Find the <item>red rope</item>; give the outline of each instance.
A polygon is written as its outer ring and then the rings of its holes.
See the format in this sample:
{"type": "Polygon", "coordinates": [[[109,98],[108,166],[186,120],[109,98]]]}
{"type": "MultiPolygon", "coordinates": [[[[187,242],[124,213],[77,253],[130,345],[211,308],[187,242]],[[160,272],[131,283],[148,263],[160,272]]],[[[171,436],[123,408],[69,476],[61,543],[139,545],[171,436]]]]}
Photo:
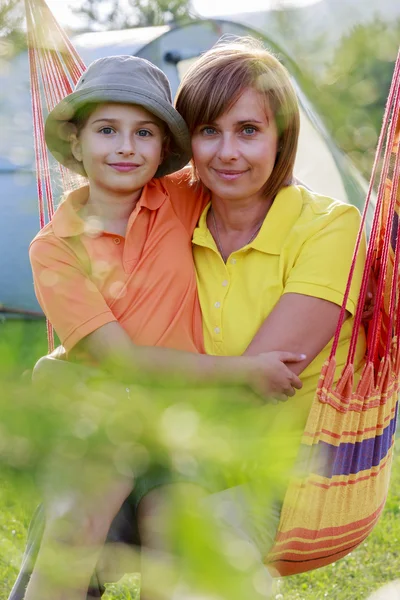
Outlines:
{"type": "MultiPolygon", "coordinates": [[[[29,58],[34,139],[35,159],[40,229],[44,227],[46,219],[51,220],[54,213],[54,200],[49,159],[44,136],[44,111],[42,95],[48,112],[67,95],[72,92],[74,86],[86,68],[82,60],[68,38],[64,31],[57,22],[44,0],[25,0],[25,6],[27,22],[28,54],[29,58]]],[[[68,171],[59,165],[64,190],[71,186],[73,179],[68,171]]],[[[49,353],[54,349],[54,332],[51,324],[47,321],[47,332],[49,353]]]]}
{"type": "MultiPolygon", "coordinates": [[[[380,263],[380,270],[376,294],[377,302],[371,326],[371,334],[370,345],[368,349],[368,358],[373,359],[372,352],[377,346],[377,339],[379,328],[379,317],[384,299],[384,289],[387,275],[392,226],[395,212],[396,197],[393,193],[393,186],[392,188],[389,202],[386,229],[380,263]]],[[[400,86],[398,86],[394,100],[394,109],[389,131],[389,137],[384,160],[384,167],[381,178],[380,185],[380,193],[384,200],[387,178],[388,178],[396,130],[397,122],[400,117],[400,86]]],[[[360,313],[358,326],[361,324],[362,315],[360,313]]],[[[352,340],[355,353],[356,340],[352,340]]],[[[399,74],[400,72],[400,63],[399,65],[399,74]]]]}
{"type": "MultiPolygon", "coordinates": [[[[400,256],[400,246],[399,242],[400,234],[398,223],[396,223],[396,238],[394,252],[394,262],[392,276],[391,280],[390,301],[388,312],[389,321],[388,322],[386,335],[387,335],[385,350],[385,355],[388,356],[390,351],[392,337],[391,333],[396,312],[398,300],[398,279],[400,256]]],[[[392,196],[396,205],[397,195],[399,189],[400,171],[400,153],[397,151],[393,175],[393,181],[394,185],[392,191],[392,196]]]]}
{"type": "MultiPolygon", "coordinates": [[[[357,259],[363,235],[366,219],[372,196],[375,182],[386,136],[389,128],[389,140],[386,149],[371,231],[366,260],[355,317],[348,358],[346,365],[353,364],[365,300],[377,242],[379,238],[382,212],[384,204],[384,188],[390,165],[390,150],[392,146],[395,128],[390,122],[391,115],[398,116],[399,110],[400,58],[399,50],[391,87],[386,107],[381,131],[378,142],[370,181],[364,209],[352,259],[349,276],[345,291],[344,298],[331,350],[330,358],[335,357],[339,341],[341,330],[345,319],[347,303],[349,296],[357,259]]],[[[371,325],[376,333],[377,327],[379,312],[376,307],[371,325]]],[[[384,279],[385,270],[380,272],[380,286],[382,286],[384,279]]],[[[388,246],[387,235],[385,235],[384,247],[388,246]]],[[[384,264],[388,258],[384,256],[384,264]]]]}

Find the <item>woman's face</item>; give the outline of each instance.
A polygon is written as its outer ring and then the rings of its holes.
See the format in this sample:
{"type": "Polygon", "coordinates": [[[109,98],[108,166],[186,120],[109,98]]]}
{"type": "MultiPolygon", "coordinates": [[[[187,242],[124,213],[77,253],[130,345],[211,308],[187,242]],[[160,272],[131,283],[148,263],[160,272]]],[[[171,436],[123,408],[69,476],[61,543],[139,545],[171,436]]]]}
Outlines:
{"type": "Polygon", "coordinates": [[[230,201],[262,196],[262,191],[273,170],[277,153],[278,131],[272,111],[261,94],[249,87],[231,108],[221,115],[215,122],[202,124],[195,129],[192,139],[192,148],[195,165],[200,179],[213,195],[230,201]]]}
{"type": "Polygon", "coordinates": [[[159,119],[142,107],[133,105],[106,103],[98,106],[90,115],[87,121],[77,137],[72,140],[72,150],[75,157],[82,162],[91,186],[112,192],[121,193],[127,193],[139,190],[154,176],[162,159],[162,152],[164,135],[163,124],[159,119]]]}

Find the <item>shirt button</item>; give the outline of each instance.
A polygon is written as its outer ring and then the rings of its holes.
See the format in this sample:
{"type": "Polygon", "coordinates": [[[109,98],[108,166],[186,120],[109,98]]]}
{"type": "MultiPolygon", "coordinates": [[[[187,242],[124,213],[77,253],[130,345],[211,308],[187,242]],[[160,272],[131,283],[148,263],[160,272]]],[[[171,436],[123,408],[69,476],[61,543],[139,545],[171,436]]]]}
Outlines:
{"type": "Polygon", "coordinates": [[[214,331],[215,331],[216,334],[219,334],[220,332],[220,328],[219,327],[215,327],[214,331]]]}
{"type": "Polygon", "coordinates": [[[214,305],[216,308],[220,308],[221,307],[221,303],[217,301],[217,303],[216,301],[214,305]]]}
{"type": "Polygon", "coordinates": [[[232,258],[230,262],[232,263],[230,264],[234,264],[232,265],[236,264],[237,260],[238,259],[232,258]]]}
{"type": "Polygon", "coordinates": [[[114,243],[114,244],[119,245],[121,242],[120,238],[115,238],[113,239],[114,243]]]}
{"type": "Polygon", "coordinates": [[[228,286],[229,283],[228,280],[224,280],[222,283],[223,288],[224,287],[228,286]]]}

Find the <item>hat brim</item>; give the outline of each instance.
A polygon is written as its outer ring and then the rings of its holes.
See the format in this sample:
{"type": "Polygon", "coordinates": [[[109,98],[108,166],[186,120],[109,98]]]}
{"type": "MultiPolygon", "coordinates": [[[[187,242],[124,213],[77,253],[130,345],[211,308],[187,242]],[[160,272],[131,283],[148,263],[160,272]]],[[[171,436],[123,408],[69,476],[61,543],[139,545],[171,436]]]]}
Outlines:
{"type": "Polygon", "coordinates": [[[162,99],[133,86],[121,85],[105,85],[100,88],[94,86],[72,93],[62,100],[48,115],[45,125],[45,139],[48,148],[58,162],[80,175],[85,175],[82,163],[76,160],[72,154],[69,136],[71,132],[68,124],[74,116],[79,108],[89,103],[104,102],[138,105],[143,107],[166,123],[171,136],[171,141],[168,154],[158,168],[155,177],[160,177],[174,172],[184,167],[189,161],[191,157],[191,149],[190,136],[185,122],[181,116],[170,103],[162,99]]]}

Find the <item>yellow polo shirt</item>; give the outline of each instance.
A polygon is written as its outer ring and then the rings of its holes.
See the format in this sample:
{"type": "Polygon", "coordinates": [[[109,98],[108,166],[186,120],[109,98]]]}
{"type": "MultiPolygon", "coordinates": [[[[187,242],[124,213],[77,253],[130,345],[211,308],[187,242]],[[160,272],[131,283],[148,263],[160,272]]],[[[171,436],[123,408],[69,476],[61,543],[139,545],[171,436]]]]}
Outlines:
{"type": "MultiPolygon", "coordinates": [[[[193,236],[193,246],[202,314],[206,353],[216,355],[240,355],[245,351],[262,324],[284,293],[295,293],[313,296],[341,305],[348,277],[356,238],[360,223],[360,214],[355,207],[312,192],[301,186],[289,186],[280,191],[276,197],[257,236],[250,244],[231,254],[225,264],[205,223],[210,204],[204,210],[193,236]]],[[[330,342],[302,373],[303,388],[293,399],[281,406],[281,410],[292,410],[294,401],[301,411],[300,430],[304,425],[315,392],[321,368],[330,351],[330,342]]],[[[365,242],[356,267],[347,309],[354,316],[364,266],[365,242]]],[[[344,323],[337,352],[338,372],[345,363],[353,324],[352,317],[344,323]]],[[[359,336],[355,365],[360,370],[365,352],[365,336],[363,328],[359,336]]]]}

